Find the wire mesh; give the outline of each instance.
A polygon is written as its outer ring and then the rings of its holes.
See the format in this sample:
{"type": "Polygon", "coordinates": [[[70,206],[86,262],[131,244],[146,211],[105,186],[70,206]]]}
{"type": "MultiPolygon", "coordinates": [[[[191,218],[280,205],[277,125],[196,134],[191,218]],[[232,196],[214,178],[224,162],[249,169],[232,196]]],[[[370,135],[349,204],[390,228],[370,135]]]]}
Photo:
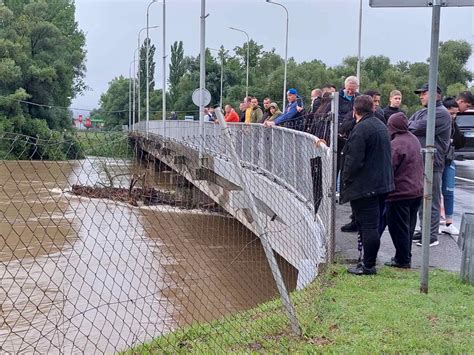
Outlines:
{"type": "MultiPolygon", "coordinates": [[[[73,352],[108,353],[127,350],[161,337],[176,351],[183,349],[180,344],[174,344],[167,334],[183,332],[190,327],[205,329],[203,324],[219,319],[231,319],[241,312],[278,298],[278,292],[249,207],[249,198],[239,185],[237,169],[242,169],[256,204],[264,234],[274,251],[286,288],[291,291],[305,287],[317,274],[318,265],[325,262],[330,239],[332,174],[331,155],[326,146],[315,146],[315,137],[308,133],[282,128],[266,128],[261,125],[228,125],[241,166],[232,165],[228,144],[219,125],[211,123],[200,126],[198,122],[170,121],[151,121],[148,139],[139,125],[131,132],[79,132],[66,136],[56,135],[47,140],[5,133],[0,136],[0,351],[8,353],[69,353],[73,352]]],[[[243,322],[239,327],[239,334],[251,332],[243,322]]],[[[235,336],[229,331],[227,337],[235,336]]]]}

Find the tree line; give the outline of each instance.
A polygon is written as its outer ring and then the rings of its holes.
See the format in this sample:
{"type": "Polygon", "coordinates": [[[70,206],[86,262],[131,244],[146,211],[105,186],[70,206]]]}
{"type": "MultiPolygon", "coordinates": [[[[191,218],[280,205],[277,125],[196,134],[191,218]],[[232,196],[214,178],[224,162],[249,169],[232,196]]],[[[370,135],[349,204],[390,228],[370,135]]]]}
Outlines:
{"type": "MultiPolygon", "coordinates": [[[[382,95],[383,105],[387,104],[390,91],[397,89],[403,93],[403,109],[409,113],[419,108],[418,96],[412,92],[428,80],[429,62],[416,62],[400,61],[393,64],[389,58],[381,55],[364,58],[361,67],[361,92],[370,89],[378,90],[382,95]]],[[[223,103],[237,107],[245,94],[247,55],[247,42],[240,46],[236,46],[231,53],[222,46],[214,56],[208,48],[206,52],[206,88],[210,91],[212,98],[211,105],[218,104],[220,98],[221,60],[224,68],[223,85],[223,103]]],[[[199,70],[200,56],[184,56],[183,41],[176,41],[171,47],[167,99],[169,111],[176,111],[179,117],[189,114],[197,115],[197,107],[192,103],[191,94],[199,85],[199,70]]],[[[310,101],[310,91],[329,83],[341,88],[345,78],[356,73],[357,57],[351,56],[343,59],[341,64],[332,67],[316,59],[299,63],[292,58],[288,60],[287,77],[287,88],[296,87],[306,103],[310,101]]],[[[281,105],[284,69],[284,59],[272,49],[264,51],[264,46],[250,39],[249,46],[249,94],[262,100],[266,96],[281,105]]],[[[467,41],[450,40],[440,43],[439,72],[438,81],[445,95],[454,95],[466,89],[474,74],[466,67],[473,50],[467,41]]],[[[104,118],[107,126],[111,127],[128,123],[129,93],[129,79],[120,76],[110,81],[108,90],[101,96],[99,109],[93,113],[104,118]]],[[[161,102],[162,92],[161,88],[150,92],[150,110],[152,119],[161,119],[161,102]]],[[[143,78],[146,73],[144,66],[145,56],[144,43],[142,47],[139,66],[143,78]]],[[[145,113],[144,89],[142,84],[141,91],[141,110],[143,118],[145,113]]],[[[151,56],[152,69],[149,75],[152,79],[155,69],[155,64],[151,56]]]]}
{"type": "MultiPolygon", "coordinates": [[[[84,80],[86,55],[85,46],[85,36],[75,20],[75,6],[73,0],[55,0],[41,1],[19,0],[3,0],[0,5],[0,133],[9,132],[49,140],[56,135],[53,131],[70,129],[72,116],[68,108],[72,99],[86,88],[84,80]]],[[[36,147],[35,153],[46,159],[54,159],[66,157],[69,149],[49,151],[46,144],[44,147],[36,147]]],[[[1,141],[0,152],[9,151],[8,142],[1,141]]],[[[15,156],[15,149],[9,152],[9,156],[15,156]]]]}

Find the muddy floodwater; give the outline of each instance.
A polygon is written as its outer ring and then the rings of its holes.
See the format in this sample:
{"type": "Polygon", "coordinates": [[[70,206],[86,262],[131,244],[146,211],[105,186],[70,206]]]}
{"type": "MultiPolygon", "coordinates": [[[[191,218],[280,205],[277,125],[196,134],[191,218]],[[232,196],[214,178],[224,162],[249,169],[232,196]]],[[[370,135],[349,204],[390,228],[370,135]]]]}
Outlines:
{"type": "MultiPolygon", "coordinates": [[[[108,184],[106,171],[117,176],[113,184],[126,186],[132,173],[141,170],[129,161],[91,158],[82,161],[60,162],[0,161],[0,353],[104,353],[111,353],[122,350],[191,323],[213,320],[238,311],[247,309],[276,296],[276,289],[260,243],[248,230],[230,216],[198,209],[189,210],[163,205],[137,207],[107,199],[92,199],[73,195],[69,191],[73,184],[93,185],[108,184]]],[[[157,188],[173,190],[172,173],[154,171],[149,177],[157,188]]],[[[296,272],[282,261],[284,276],[290,288],[295,286],[296,272]]]]}

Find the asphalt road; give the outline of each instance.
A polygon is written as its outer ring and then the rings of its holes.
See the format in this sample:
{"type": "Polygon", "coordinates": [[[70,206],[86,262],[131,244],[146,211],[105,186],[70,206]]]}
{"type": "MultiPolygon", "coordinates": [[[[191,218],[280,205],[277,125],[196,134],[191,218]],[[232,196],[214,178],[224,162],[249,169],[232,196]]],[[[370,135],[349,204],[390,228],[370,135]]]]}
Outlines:
{"type": "Polygon", "coordinates": [[[463,161],[456,161],[456,179],[455,202],[455,213],[454,218],[456,226],[459,227],[461,222],[462,214],[466,212],[470,212],[474,213],[474,160],[467,160],[463,161]]]}
{"type": "MultiPolygon", "coordinates": [[[[455,226],[459,229],[463,213],[470,212],[474,213],[474,160],[467,160],[463,161],[456,161],[457,168],[456,173],[455,205],[454,222],[455,226]]],[[[440,234],[438,238],[441,243],[437,246],[430,248],[430,267],[434,267],[452,271],[459,271],[460,267],[461,253],[454,239],[448,235],[440,234]]],[[[350,205],[346,204],[341,206],[337,206],[337,218],[336,225],[337,229],[336,242],[336,251],[339,257],[349,262],[355,262],[360,254],[357,250],[357,233],[344,233],[340,232],[340,227],[349,221],[350,209],[350,205]]],[[[381,246],[378,257],[378,264],[382,264],[390,259],[394,254],[394,248],[387,228],[381,239],[381,246]]],[[[412,268],[419,268],[421,264],[421,248],[413,244],[412,255],[412,268]]]]}

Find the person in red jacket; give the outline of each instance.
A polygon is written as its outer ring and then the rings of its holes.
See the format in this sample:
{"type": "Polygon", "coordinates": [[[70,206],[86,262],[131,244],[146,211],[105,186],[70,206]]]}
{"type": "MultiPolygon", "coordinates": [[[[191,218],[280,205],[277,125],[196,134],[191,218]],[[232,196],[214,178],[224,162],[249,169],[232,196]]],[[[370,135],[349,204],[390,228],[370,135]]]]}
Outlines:
{"type": "Polygon", "coordinates": [[[231,105],[226,105],[225,108],[225,118],[224,116],[225,122],[238,122],[240,121],[239,116],[231,105]]]}

